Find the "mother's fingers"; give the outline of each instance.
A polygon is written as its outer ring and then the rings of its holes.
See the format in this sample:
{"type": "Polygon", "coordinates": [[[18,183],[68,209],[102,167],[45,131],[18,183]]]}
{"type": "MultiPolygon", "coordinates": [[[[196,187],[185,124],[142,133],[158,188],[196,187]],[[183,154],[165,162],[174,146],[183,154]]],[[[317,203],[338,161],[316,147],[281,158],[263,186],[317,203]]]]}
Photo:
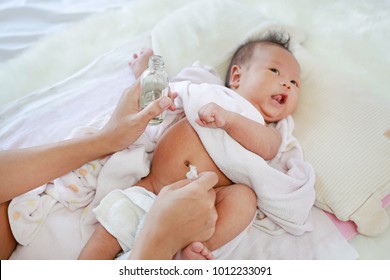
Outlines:
{"type": "Polygon", "coordinates": [[[199,177],[187,186],[190,187],[195,188],[199,188],[205,191],[209,191],[211,189],[217,184],[218,180],[218,175],[214,172],[201,172],[200,174],[199,172],[199,177]]]}
{"type": "Polygon", "coordinates": [[[214,172],[202,172],[198,174],[200,176],[196,179],[184,179],[174,183],[166,187],[168,187],[172,190],[176,190],[184,187],[185,186],[187,190],[200,189],[198,190],[208,191],[214,187],[218,181],[218,177],[216,173],[214,172]]]}

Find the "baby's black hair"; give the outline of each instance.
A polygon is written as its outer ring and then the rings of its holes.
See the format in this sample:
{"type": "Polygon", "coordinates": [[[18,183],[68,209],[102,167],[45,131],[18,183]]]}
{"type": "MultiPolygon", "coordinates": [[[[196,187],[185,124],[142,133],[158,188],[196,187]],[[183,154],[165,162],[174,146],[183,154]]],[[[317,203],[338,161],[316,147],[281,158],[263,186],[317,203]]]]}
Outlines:
{"type": "Polygon", "coordinates": [[[290,52],[291,52],[290,47],[290,35],[287,33],[272,31],[268,33],[263,37],[258,39],[252,39],[239,46],[233,55],[227,71],[225,82],[225,87],[230,87],[229,83],[230,77],[230,72],[233,65],[243,65],[249,62],[253,54],[255,49],[259,44],[264,43],[273,44],[281,47],[290,52]]]}

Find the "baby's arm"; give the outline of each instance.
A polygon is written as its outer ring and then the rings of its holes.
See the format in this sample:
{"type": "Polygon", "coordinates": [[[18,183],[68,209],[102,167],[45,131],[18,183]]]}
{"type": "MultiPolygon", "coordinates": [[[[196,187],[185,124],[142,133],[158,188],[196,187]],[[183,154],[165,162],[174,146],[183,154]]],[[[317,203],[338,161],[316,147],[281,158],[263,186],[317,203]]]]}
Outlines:
{"type": "Polygon", "coordinates": [[[121,248],[116,238],[109,233],[100,223],[94,232],[81,252],[78,258],[88,260],[113,260],[121,250],[121,248]]]}
{"type": "Polygon", "coordinates": [[[265,160],[269,160],[275,157],[281,144],[281,135],[277,129],[258,123],[237,113],[226,110],[214,103],[209,103],[201,108],[198,113],[200,118],[196,121],[200,126],[215,128],[222,128],[234,139],[244,147],[260,156],[265,160]]]}

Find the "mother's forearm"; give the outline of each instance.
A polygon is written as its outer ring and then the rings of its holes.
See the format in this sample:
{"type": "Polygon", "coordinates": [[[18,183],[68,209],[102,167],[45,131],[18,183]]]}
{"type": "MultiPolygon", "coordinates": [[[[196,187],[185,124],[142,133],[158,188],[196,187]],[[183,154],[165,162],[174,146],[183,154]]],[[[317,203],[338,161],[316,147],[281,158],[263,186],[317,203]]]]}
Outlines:
{"type": "Polygon", "coordinates": [[[0,203],[2,203],[42,185],[71,171],[90,161],[104,156],[110,153],[105,145],[101,135],[97,134],[95,135],[87,136],[64,141],[52,144],[48,144],[24,149],[0,151],[0,203]]]}

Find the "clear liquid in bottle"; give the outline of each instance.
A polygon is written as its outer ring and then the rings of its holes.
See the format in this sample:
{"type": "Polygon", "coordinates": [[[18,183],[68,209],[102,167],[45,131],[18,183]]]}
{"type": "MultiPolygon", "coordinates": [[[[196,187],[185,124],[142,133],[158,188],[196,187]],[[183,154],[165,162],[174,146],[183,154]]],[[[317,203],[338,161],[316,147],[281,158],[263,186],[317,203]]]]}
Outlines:
{"type": "MultiPolygon", "coordinates": [[[[141,77],[141,87],[140,106],[141,110],[143,109],[155,100],[156,100],[163,96],[168,96],[168,90],[169,86],[168,81],[168,76],[164,68],[164,62],[161,56],[157,55],[153,55],[149,60],[149,67],[143,73],[141,77]]],[[[165,111],[152,119],[149,123],[151,125],[155,125],[160,124],[163,120],[165,116],[165,111]]]]}

